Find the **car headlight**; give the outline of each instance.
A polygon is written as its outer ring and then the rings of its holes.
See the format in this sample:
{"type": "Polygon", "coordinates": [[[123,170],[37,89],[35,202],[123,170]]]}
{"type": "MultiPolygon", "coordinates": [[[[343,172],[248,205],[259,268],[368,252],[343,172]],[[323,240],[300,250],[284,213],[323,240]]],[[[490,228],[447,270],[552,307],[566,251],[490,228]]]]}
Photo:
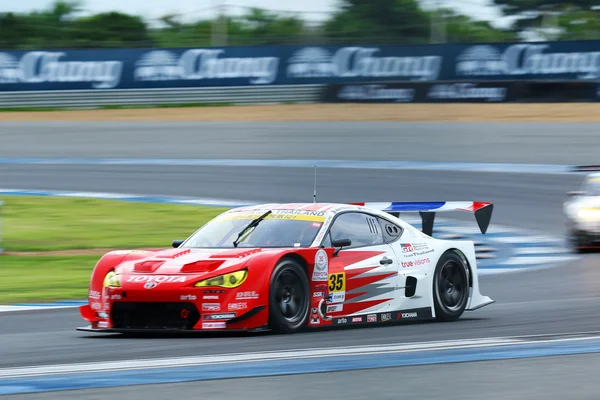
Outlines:
{"type": "Polygon", "coordinates": [[[195,287],[202,287],[215,286],[227,288],[234,288],[240,286],[246,279],[248,274],[247,270],[243,270],[232,273],[222,275],[201,281],[195,284],[195,287]]]}
{"type": "Polygon", "coordinates": [[[600,220],[600,209],[590,208],[583,208],[585,209],[578,210],[577,214],[580,219],[585,220],[600,220]]]}
{"type": "Polygon", "coordinates": [[[103,286],[104,288],[111,287],[121,287],[119,278],[115,272],[111,270],[105,277],[103,286]]]}

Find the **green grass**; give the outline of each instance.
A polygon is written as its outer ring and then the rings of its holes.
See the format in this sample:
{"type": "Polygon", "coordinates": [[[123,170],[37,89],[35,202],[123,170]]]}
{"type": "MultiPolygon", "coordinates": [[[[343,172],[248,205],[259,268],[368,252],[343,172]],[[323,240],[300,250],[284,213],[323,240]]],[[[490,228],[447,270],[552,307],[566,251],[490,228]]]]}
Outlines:
{"type": "Polygon", "coordinates": [[[9,304],[32,302],[48,302],[73,299],[86,299],[91,272],[98,258],[97,256],[73,256],[65,257],[43,256],[38,257],[26,256],[0,256],[0,303],[9,304]]]}
{"type": "MultiPolygon", "coordinates": [[[[147,203],[135,203],[105,200],[48,197],[0,196],[5,205],[0,209],[1,214],[3,247],[8,254],[15,252],[42,252],[79,249],[117,249],[129,248],[170,247],[173,239],[185,239],[208,220],[221,213],[224,209],[187,205],[171,205],[147,203]]],[[[90,256],[44,255],[37,256],[25,255],[0,255],[0,303],[11,303],[17,301],[36,301],[52,299],[65,299],[84,298],[92,269],[103,251],[99,250],[97,255],[90,256]]]]}
{"type": "Polygon", "coordinates": [[[221,213],[223,209],[186,205],[172,205],[148,203],[139,203],[104,200],[48,197],[6,196],[0,198],[5,204],[1,210],[3,246],[8,251],[40,251],[103,248],[160,247],[168,247],[173,239],[185,239],[208,220],[221,213]]]}

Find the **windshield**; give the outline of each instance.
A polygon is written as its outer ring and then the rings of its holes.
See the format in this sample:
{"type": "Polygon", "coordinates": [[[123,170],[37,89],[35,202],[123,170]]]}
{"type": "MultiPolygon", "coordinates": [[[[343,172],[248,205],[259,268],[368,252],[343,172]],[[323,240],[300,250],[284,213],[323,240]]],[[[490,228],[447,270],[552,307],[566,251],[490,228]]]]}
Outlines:
{"type": "Polygon", "coordinates": [[[597,196],[600,195],[600,177],[590,177],[586,182],[583,190],[589,195],[597,196]]]}
{"type": "MultiPolygon", "coordinates": [[[[284,212],[287,210],[277,210],[269,215],[256,226],[246,231],[239,239],[237,248],[259,247],[263,248],[276,247],[307,247],[311,245],[322,225],[325,219],[325,215],[309,215],[317,213],[305,213],[289,214],[284,212]]],[[[251,222],[264,212],[245,213],[226,213],[212,220],[190,237],[182,247],[189,248],[233,248],[239,233],[251,222]]]]}

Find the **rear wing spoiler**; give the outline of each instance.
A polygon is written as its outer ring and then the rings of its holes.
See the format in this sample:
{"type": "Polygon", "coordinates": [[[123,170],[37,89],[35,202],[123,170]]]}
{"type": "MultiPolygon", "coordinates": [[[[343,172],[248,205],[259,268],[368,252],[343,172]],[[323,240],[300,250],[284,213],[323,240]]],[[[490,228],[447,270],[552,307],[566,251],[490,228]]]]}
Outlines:
{"type": "Polygon", "coordinates": [[[460,211],[474,213],[477,223],[482,234],[486,233],[490,223],[493,209],[493,204],[488,202],[462,201],[452,201],[448,202],[382,202],[360,203],[348,203],[352,205],[364,206],[386,212],[398,218],[401,212],[419,212],[422,220],[422,232],[431,236],[433,232],[434,219],[437,212],[460,211]]]}

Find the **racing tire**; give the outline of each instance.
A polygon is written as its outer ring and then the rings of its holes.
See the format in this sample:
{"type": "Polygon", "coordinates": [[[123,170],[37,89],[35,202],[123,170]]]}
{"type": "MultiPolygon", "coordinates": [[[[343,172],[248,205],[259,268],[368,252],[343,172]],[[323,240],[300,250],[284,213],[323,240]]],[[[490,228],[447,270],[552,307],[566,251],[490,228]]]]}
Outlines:
{"type": "Polygon", "coordinates": [[[271,278],[269,292],[269,327],[276,333],[281,333],[285,334],[294,333],[303,328],[308,320],[310,307],[310,288],[307,274],[301,264],[294,260],[289,258],[284,258],[278,263],[273,272],[271,278]]]}
{"type": "Polygon", "coordinates": [[[468,303],[470,290],[469,285],[468,269],[463,259],[455,251],[448,251],[441,256],[436,266],[433,278],[433,295],[436,320],[443,322],[449,322],[457,320],[464,312],[468,303]]]}

